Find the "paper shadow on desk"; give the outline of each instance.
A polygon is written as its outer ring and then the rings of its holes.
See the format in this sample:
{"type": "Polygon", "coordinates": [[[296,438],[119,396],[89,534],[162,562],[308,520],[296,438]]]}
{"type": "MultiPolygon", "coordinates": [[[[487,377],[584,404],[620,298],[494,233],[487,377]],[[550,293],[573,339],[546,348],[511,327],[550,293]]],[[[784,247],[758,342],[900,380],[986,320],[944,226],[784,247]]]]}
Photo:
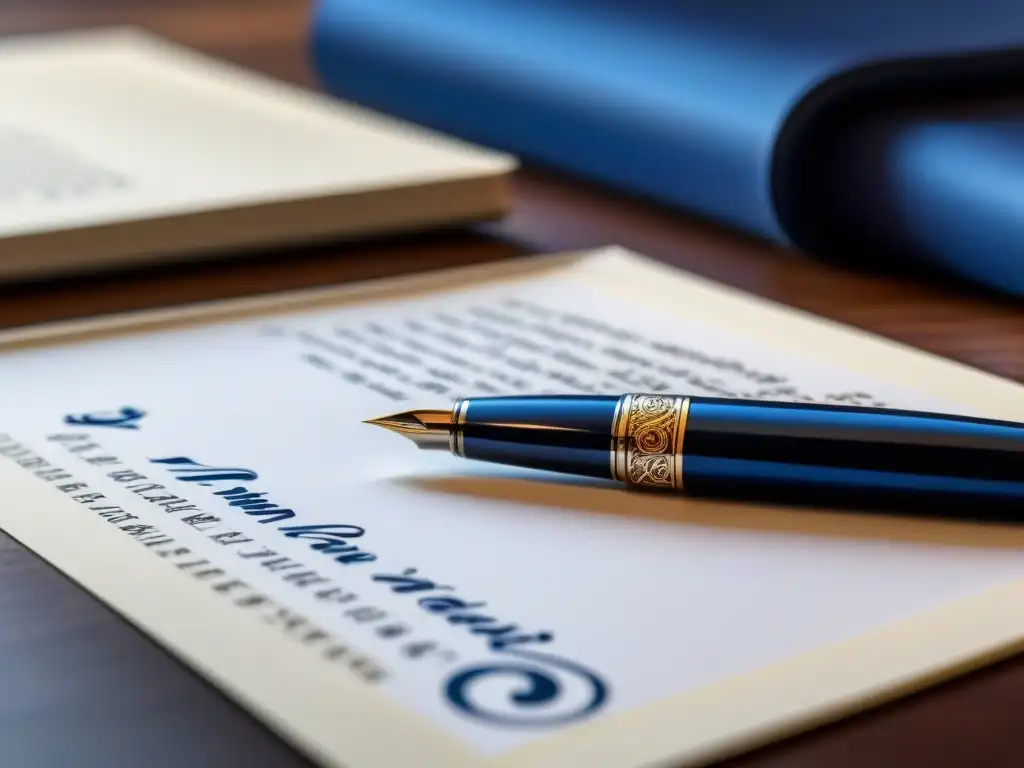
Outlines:
{"type": "Polygon", "coordinates": [[[965,547],[1024,548],[1024,525],[994,521],[984,521],[926,516],[922,512],[900,515],[891,510],[877,509],[756,504],[742,501],[708,500],[656,491],[630,490],[613,483],[586,479],[549,477],[540,480],[474,473],[463,477],[431,477],[407,478],[398,482],[422,492],[453,495],[497,502],[510,502],[544,508],[723,529],[847,539],[863,539],[965,547]]]}

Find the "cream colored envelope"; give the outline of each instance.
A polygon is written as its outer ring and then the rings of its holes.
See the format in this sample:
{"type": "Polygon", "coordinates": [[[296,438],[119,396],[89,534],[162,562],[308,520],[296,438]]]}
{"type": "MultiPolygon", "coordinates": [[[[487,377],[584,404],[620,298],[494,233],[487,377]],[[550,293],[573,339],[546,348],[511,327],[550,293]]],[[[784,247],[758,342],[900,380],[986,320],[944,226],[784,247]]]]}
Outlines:
{"type": "Polygon", "coordinates": [[[858,399],[1024,421],[1024,389],[1011,382],[685,274],[616,247],[398,279],[26,329],[0,338],[0,480],[9,494],[0,514],[3,529],[147,632],[296,746],[327,766],[443,768],[695,765],[754,748],[1015,653],[1024,635],[1024,532],[1005,526],[702,502],[525,474],[507,475],[444,456],[422,457],[399,439],[359,423],[365,417],[481,391],[503,377],[513,391],[541,391],[573,374],[608,392],[661,378],[692,393],[783,384],[816,399],[858,399]],[[295,534],[294,525],[336,525],[365,531],[329,557],[295,534]],[[214,474],[258,492],[269,507],[256,511],[229,506],[214,474]],[[473,628],[514,621],[519,646],[488,645],[473,628]],[[321,580],[323,601],[287,580],[288,560],[321,580]],[[283,558],[272,568],[257,566],[259,546],[283,558]],[[333,560],[340,551],[365,555],[360,563],[333,560]]]}

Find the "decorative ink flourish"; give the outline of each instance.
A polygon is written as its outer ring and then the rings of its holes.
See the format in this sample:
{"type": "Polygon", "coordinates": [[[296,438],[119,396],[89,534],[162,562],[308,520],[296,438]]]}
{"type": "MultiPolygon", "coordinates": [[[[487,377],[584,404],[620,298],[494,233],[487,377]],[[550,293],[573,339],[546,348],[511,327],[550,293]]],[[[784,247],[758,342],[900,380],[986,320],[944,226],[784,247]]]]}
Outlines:
{"type": "Polygon", "coordinates": [[[416,594],[419,607],[432,614],[443,617],[449,624],[464,627],[470,634],[484,639],[496,659],[459,668],[448,679],[444,686],[444,694],[453,707],[462,714],[493,725],[537,727],[550,727],[584,719],[602,708],[608,697],[608,686],[599,676],[584,666],[552,654],[539,652],[526,647],[553,643],[554,633],[547,631],[529,631],[514,623],[501,620],[484,611],[486,603],[465,600],[453,594],[453,586],[439,584],[419,575],[417,569],[409,568],[397,574],[374,574],[374,581],[388,584],[393,592],[400,594],[416,594]],[[504,706],[480,699],[474,693],[483,681],[508,681],[509,691],[504,706]],[[526,689],[511,687],[515,681],[528,684],[526,689]]]}
{"type": "Polygon", "coordinates": [[[582,720],[600,710],[608,699],[608,686],[594,673],[582,666],[556,656],[526,651],[503,651],[504,655],[515,658],[463,668],[448,679],[445,689],[446,696],[455,708],[465,714],[493,725],[528,727],[552,727],[582,720]],[[477,682],[512,676],[526,681],[529,688],[508,693],[508,702],[512,712],[503,712],[494,707],[473,701],[472,688],[477,682]],[[569,683],[582,684],[583,694],[580,700],[558,711],[540,710],[541,705],[557,705],[569,683]]]}

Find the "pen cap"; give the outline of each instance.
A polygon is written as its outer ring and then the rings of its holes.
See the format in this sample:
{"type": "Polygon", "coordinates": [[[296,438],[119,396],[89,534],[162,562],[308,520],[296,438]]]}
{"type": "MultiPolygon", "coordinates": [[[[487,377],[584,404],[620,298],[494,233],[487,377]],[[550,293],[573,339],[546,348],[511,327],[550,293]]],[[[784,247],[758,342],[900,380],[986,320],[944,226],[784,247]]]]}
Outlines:
{"type": "Polygon", "coordinates": [[[610,440],[612,424],[619,398],[615,396],[524,396],[467,399],[456,404],[453,451],[465,458],[542,470],[603,478],[610,477],[610,440]]]}

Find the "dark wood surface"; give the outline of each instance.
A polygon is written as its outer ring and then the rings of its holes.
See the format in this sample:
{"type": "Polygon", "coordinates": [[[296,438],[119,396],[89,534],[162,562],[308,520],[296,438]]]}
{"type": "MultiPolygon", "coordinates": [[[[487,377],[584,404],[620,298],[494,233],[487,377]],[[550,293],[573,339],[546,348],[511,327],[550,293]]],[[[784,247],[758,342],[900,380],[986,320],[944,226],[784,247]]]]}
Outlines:
{"type": "MultiPolygon", "coordinates": [[[[845,270],[733,234],[658,207],[536,169],[526,169],[516,180],[515,210],[507,220],[477,230],[264,254],[240,261],[184,265],[0,289],[0,327],[332,283],[543,252],[619,243],[708,277],[1015,379],[1024,379],[1024,312],[1019,304],[958,286],[845,270]]],[[[126,766],[210,768],[226,766],[300,767],[305,761],[132,628],[14,542],[0,537],[0,766],[126,766]]],[[[922,693],[733,760],[728,765],[746,768],[841,768],[857,766],[1024,766],[1024,741],[1019,724],[1024,706],[1024,661],[1012,660],[922,693]]],[[[304,56],[309,7],[304,0],[0,0],[0,35],[113,24],[140,24],[175,41],[305,86],[316,87],[304,56]]]]}

